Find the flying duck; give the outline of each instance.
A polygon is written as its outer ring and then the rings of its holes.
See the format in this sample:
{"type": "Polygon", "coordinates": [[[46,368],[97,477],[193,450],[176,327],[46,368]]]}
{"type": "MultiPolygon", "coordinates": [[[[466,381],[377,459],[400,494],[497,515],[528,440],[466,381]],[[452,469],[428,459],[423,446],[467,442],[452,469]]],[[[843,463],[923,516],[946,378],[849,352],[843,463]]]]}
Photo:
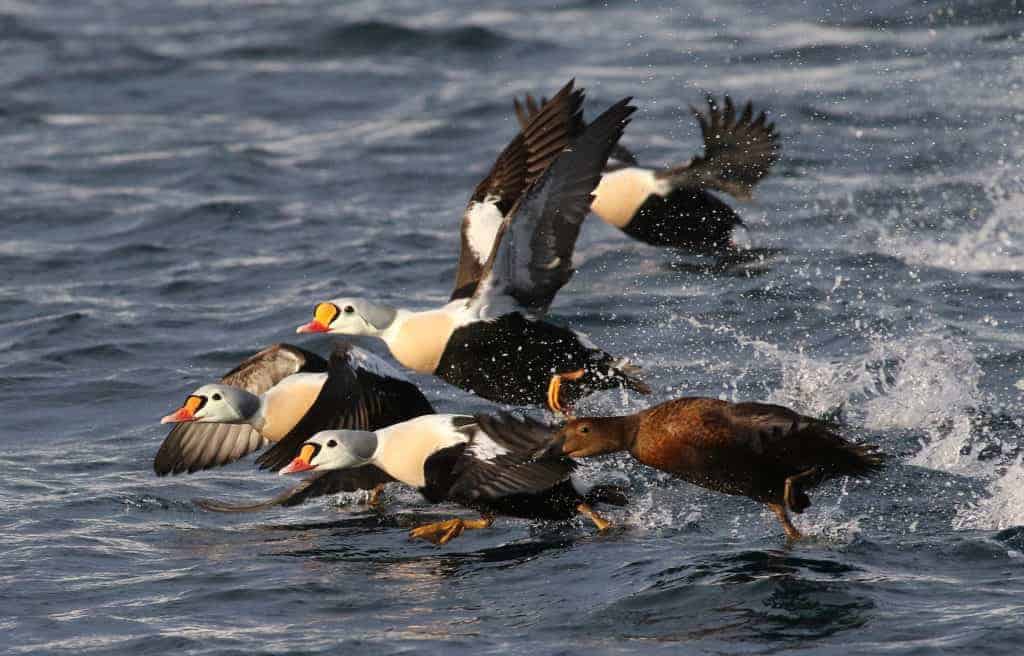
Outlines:
{"type": "Polygon", "coordinates": [[[550,520],[565,520],[580,514],[590,518],[600,531],[609,528],[609,523],[593,511],[591,504],[605,502],[623,506],[626,502],[619,488],[604,485],[583,492],[570,477],[576,463],[561,455],[537,457],[536,453],[551,441],[555,430],[540,422],[506,413],[474,416],[446,415],[423,416],[376,431],[330,430],[317,433],[302,445],[295,459],[279,473],[322,472],[375,466],[401,482],[418,489],[430,503],[454,502],[482,513],[480,519],[453,519],[412,528],[409,535],[443,545],[469,529],[489,528],[497,515],[550,520]]]}
{"type": "MultiPolygon", "coordinates": [[[[724,111],[714,99],[707,96],[707,115],[691,106],[691,110],[701,128],[705,152],[683,165],[661,169],[640,167],[631,153],[620,146],[595,191],[591,210],[603,220],[634,238],[652,245],[680,248],[699,254],[720,256],[735,254],[736,248],[731,237],[734,228],[743,223],[735,211],[709,191],[725,192],[741,200],[749,200],[753,188],[767,173],[779,158],[780,146],[773,122],[768,124],[765,112],[761,111],[755,119],[752,103],[748,101],[739,116],[730,96],[724,98],[724,111]]],[[[520,125],[528,123],[534,115],[545,108],[544,100],[539,104],[529,94],[523,103],[513,101],[520,125]]]]}
{"type": "Polygon", "coordinates": [[[571,401],[598,390],[624,387],[645,394],[651,391],[637,376],[638,368],[603,351],[579,333],[537,318],[546,311],[556,293],[572,277],[572,252],[594,188],[611,149],[621,135],[634,109],[627,98],[612,106],[585,130],[572,147],[561,152],[547,170],[528,186],[505,217],[478,284],[469,298],[457,298],[439,309],[415,312],[356,298],[340,298],[315,305],[313,320],[297,328],[298,333],[320,332],[381,337],[400,364],[422,373],[431,373],[452,384],[495,402],[518,405],[545,404],[560,411],[563,398],[571,401]]]}
{"type": "MultiPolygon", "coordinates": [[[[290,344],[276,344],[254,355],[222,378],[221,383],[203,385],[193,392],[179,409],[163,418],[162,423],[177,423],[160,447],[153,464],[157,475],[178,474],[229,464],[271,442],[274,446],[257,459],[262,468],[279,469],[293,459],[299,445],[313,433],[331,428],[375,429],[434,411],[430,403],[414,385],[381,358],[347,343],[337,345],[329,360],[290,344]]],[[[292,495],[284,505],[294,505],[314,496],[358,489],[374,489],[374,501],[385,483],[392,480],[374,467],[343,474],[333,474],[306,486],[304,495],[292,495]]],[[[246,510],[255,508],[210,502],[200,504],[215,510],[246,510]]]]}
{"type": "Polygon", "coordinates": [[[482,275],[486,261],[492,250],[499,230],[523,191],[544,172],[559,153],[582,132],[582,105],[584,94],[583,89],[574,89],[575,80],[570,80],[543,108],[539,108],[532,120],[522,123],[522,128],[498,157],[489,172],[476,187],[463,214],[460,231],[461,243],[454,290],[449,300],[471,297],[482,275]]]}
{"type": "Polygon", "coordinates": [[[708,398],[679,398],[631,415],[614,417],[576,418],[566,423],[544,455],[563,454],[572,458],[581,458],[626,450],[641,463],[673,474],[692,484],[728,494],[746,496],[766,504],[778,517],[789,539],[802,537],[790,520],[787,510],[799,514],[811,504],[806,492],[825,480],[842,475],[865,477],[881,468],[884,459],[875,446],[854,444],[835,434],[827,424],[777,405],[758,403],[734,403],[708,398]]]}

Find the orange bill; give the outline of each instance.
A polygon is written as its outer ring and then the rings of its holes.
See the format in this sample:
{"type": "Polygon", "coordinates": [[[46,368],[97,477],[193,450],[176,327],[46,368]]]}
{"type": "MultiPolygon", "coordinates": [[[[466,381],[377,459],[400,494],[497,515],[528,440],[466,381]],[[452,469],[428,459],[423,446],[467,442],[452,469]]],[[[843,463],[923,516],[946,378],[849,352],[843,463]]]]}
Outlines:
{"type": "Polygon", "coordinates": [[[318,450],[318,446],[311,444],[304,444],[301,449],[298,456],[291,461],[287,466],[280,470],[279,474],[290,474],[315,469],[315,466],[310,463],[318,450]]]}
{"type": "Polygon", "coordinates": [[[196,420],[195,413],[205,404],[206,400],[204,397],[191,395],[186,400],[183,406],[174,412],[165,416],[161,420],[161,424],[190,422],[196,420]]]}
{"type": "Polygon", "coordinates": [[[339,313],[338,307],[332,303],[320,303],[315,307],[313,320],[296,328],[296,333],[321,333],[328,332],[332,323],[339,313]]]}

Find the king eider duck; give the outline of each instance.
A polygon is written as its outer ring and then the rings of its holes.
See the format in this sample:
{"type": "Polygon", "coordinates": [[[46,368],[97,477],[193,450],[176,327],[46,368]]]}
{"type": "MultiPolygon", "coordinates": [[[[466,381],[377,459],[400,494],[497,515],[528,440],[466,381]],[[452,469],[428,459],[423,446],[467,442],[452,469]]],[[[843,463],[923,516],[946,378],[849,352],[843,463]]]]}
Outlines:
{"type": "MultiPolygon", "coordinates": [[[[639,167],[633,154],[621,147],[615,160],[611,160],[595,192],[591,210],[603,220],[634,238],[652,245],[679,248],[701,255],[728,256],[737,253],[731,232],[743,222],[734,210],[709,190],[727,193],[741,200],[748,200],[754,187],[779,159],[780,146],[775,128],[762,110],[755,119],[752,103],[748,101],[739,116],[730,97],[724,97],[724,111],[709,95],[707,115],[691,106],[691,110],[701,129],[705,152],[683,165],[660,169],[639,167]]],[[[528,94],[524,103],[514,101],[517,116],[521,124],[526,125],[536,113],[544,110],[544,100],[539,104],[528,94]]]]}
{"type": "Polygon", "coordinates": [[[835,434],[827,424],[777,405],[758,403],[734,403],[708,398],[679,398],[628,416],[579,418],[568,420],[544,455],[561,454],[577,459],[625,450],[643,464],[674,474],[688,482],[717,492],[748,497],[767,505],[779,519],[789,540],[801,536],[786,512],[802,513],[811,504],[807,491],[825,480],[839,476],[866,477],[882,467],[883,457],[874,446],[854,444],[835,434]]]}
{"type": "Polygon", "coordinates": [[[594,512],[591,504],[602,502],[624,505],[626,501],[619,488],[603,486],[582,491],[570,477],[576,463],[561,455],[538,458],[536,453],[549,443],[554,430],[543,423],[505,413],[491,416],[434,415],[421,417],[375,431],[331,430],[318,433],[302,445],[297,456],[281,474],[309,471],[322,472],[376,466],[398,481],[418,489],[431,503],[454,502],[480,512],[481,518],[468,520],[458,518],[417,527],[409,535],[443,545],[468,530],[490,527],[497,515],[546,520],[565,520],[580,514],[590,518],[600,531],[607,529],[610,524],[594,512]]]}
{"type": "MultiPolygon", "coordinates": [[[[317,431],[333,428],[374,429],[433,412],[432,406],[416,387],[380,357],[349,344],[338,344],[328,361],[313,353],[288,344],[276,344],[256,354],[224,376],[219,384],[203,385],[189,395],[182,406],[162,419],[162,423],[177,423],[165,439],[154,460],[154,471],[159,475],[187,473],[231,463],[269,443],[275,444],[256,461],[264,468],[279,470],[295,456],[301,443],[317,431]]],[[[374,501],[389,478],[373,467],[320,477],[306,485],[303,492],[270,504],[295,505],[315,496],[372,488],[374,501]]],[[[212,510],[231,511],[251,510],[266,506],[232,506],[214,501],[204,501],[199,504],[212,510]]]]}
{"type": "Polygon", "coordinates": [[[479,183],[471,196],[463,215],[460,226],[461,245],[454,290],[449,300],[471,297],[481,278],[486,261],[492,250],[499,230],[523,191],[544,172],[559,153],[582,132],[582,105],[584,94],[582,89],[574,89],[574,80],[570,80],[545,106],[537,111],[533,119],[522,124],[522,129],[501,153],[486,176],[479,183]]]}
{"type": "Polygon", "coordinates": [[[571,148],[562,152],[545,172],[526,189],[505,218],[480,281],[469,299],[458,298],[439,309],[415,312],[357,298],[339,298],[315,305],[313,320],[297,328],[300,333],[320,332],[381,337],[400,364],[422,373],[430,373],[489,400],[513,405],[546,404],[559,411],[563,397],[570,402],[598,390],[624,387],[645,394],[651,391],[637,376],[636,367],[601,350],[574,331],[537,318],[549,306],[557,291],[571,278],[573,248],[603,166],[635,108],[625,99],[612,106],[588,127],[571,148]]]}

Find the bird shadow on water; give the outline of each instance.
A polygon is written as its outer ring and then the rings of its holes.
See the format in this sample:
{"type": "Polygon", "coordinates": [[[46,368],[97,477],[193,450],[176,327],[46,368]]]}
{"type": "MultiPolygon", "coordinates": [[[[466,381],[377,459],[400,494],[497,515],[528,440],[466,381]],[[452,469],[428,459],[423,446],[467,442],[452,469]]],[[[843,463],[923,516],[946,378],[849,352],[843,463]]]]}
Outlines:
{"type": "Polygon", "coordinates": [[[875,604],[867,595],[858,593],[854,579],[858,569],[835,561],[797,556],[790,551],[750,550],[723,554],[706,554],[692,557],[687,564],[652,573],[645,587],[594,612],[588,621],[622,638],[659,641],[782,642],[794,647],[868,625],[873,616],[875,604]]]}
{"type": "Polygon", "coordinates": [[[258,533],[267,555],[324,562],[370,562],[389,564],[427,560],[435,565],[435,575],[460,575],[466,568],[480,566],[512,567],[547,552],[567,549],[585,537],[570,527],[552,528],[543,523],[531,527],[528,538],[508,542],[509,533],[500,526],[482,531],[474,531],[446,545],[438,547],[427,542],[408,538],[404,532],[416,526],[462,515],[458,513],[388,512],[365,510],[335,520],[274,525],[266,524],[250,528],[258,533]],[[268,534],[281,535],[281,539],[265,539],[268,534]]]}

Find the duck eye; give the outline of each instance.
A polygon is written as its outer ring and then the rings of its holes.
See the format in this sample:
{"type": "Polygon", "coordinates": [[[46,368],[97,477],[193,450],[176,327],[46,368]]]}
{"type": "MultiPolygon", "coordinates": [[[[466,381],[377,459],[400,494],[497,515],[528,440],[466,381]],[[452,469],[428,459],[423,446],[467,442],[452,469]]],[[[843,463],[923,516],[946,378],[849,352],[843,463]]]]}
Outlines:
{"type": "Polygon", "coordinates": [[[343,312],[347,314],[351,314],[355,312],[354,306],[348,305],[344,307],[343,312]]]}
{"type": "Polygon", "coordinates": [[[222,398],[221,394],[217,393],[214,393],[211,398],[215,401],[220,401],[222,398]]]}
{"type": "Polygon", "coordinates": [[[583,434],[586,434],[590,432],[590,427],[586,425],[579,427],[579,432],[583,434]]]}
{"type": "Polygon", "coordinates": [[[337,446],[337,441],[332,439],[327,442],[326,446],[330,448],[333,448],[337,446]]]}

